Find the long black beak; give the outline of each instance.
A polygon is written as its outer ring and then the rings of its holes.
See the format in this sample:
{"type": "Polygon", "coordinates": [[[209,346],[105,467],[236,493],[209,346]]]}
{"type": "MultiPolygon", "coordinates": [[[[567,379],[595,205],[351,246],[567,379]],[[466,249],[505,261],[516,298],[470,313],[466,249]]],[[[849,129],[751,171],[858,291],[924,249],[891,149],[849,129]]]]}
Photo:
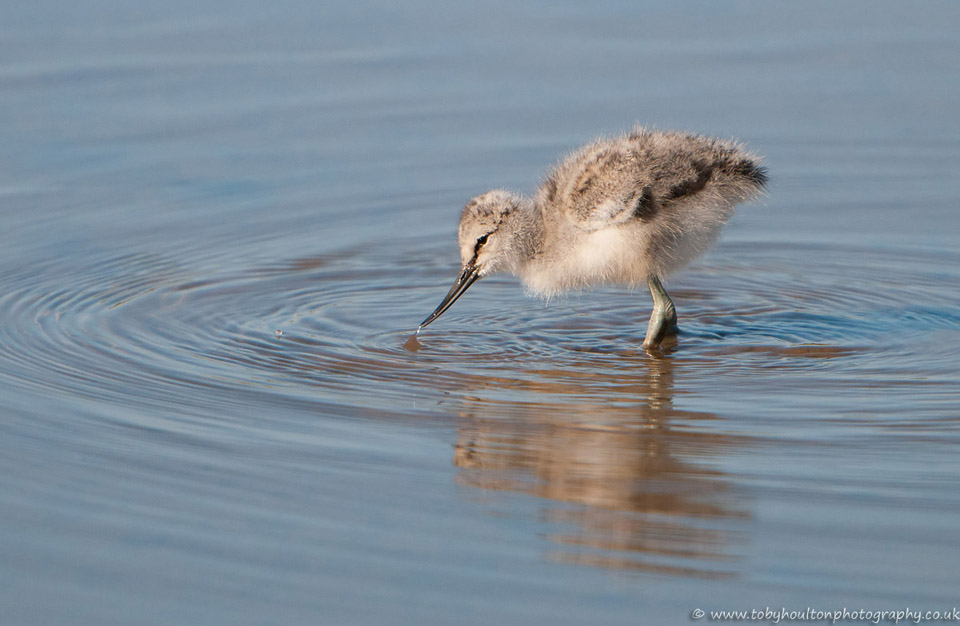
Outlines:
{"type": "Polygon", "coordinates": [[[454,284],[443,299],[439,305],[418,327],[417,333],[435,320],[443,313],[454,304],[455,301],[475,282],[480,278],[480,268],[472,263],[464,267],[454,284]]]}

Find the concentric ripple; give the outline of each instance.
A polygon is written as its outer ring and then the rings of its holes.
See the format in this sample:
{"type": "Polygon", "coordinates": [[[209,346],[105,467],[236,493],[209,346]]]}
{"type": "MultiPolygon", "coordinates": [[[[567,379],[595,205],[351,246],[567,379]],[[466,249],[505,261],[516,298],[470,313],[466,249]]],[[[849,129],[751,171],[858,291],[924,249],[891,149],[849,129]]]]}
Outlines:
{"type": "MultiPolygon", "coordinates": [[[[622,370],[654,359],[639,348],[648,307],[647,295],[605,287],[548,303],[526,297],[513,279],[499,277],[481,282],[435,325],[411,341],[411,330],[440,297],[456,267],[405,265],[368,249],[310,258],[280,259],[274,265],[203,274],[183,263],[148,255],[117,256],[78,266],[49,265],[6,277],[7,290],[1,296],[4,375],[22,386],[44,385],[53,378],[64,393],[118,401],[170,400],[171,394],[185,403],[203,402],[205,391],[249,392],[251,388],[299,401],[394,411],[415,400],[466,386],[505,391],[539,385],[564,395],[558,384],[616,389],[622,370]]],[[[764,362],[768,367],[830,369],[829,361],[843,360],[845,373],[851,366],[875,371],[898,353],[897,371],[909,366],[926,375],[936,375],[939,357],[947,357],[935,336],[960,330],[960,298],[953,286],[960,283],[960,260],[950,254],[742,244],[728,246],[670,283],[681,317],[681,335],[661,356],[696,367],[704,377],[764,362]]]]}

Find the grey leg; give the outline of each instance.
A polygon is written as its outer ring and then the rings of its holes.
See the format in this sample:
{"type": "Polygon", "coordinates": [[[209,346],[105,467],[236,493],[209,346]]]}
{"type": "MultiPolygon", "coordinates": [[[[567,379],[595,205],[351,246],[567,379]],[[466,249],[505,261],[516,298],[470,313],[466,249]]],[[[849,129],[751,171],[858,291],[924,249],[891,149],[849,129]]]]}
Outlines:
{"type": "Polygon", "coordinates": [[[667,335],[675,333],[677,328],[677,318],[674,305],[658,277],[654,276],[647,279],[654,306],[652,311],[643,345],[646,348],[657,346],[667,335]]]}

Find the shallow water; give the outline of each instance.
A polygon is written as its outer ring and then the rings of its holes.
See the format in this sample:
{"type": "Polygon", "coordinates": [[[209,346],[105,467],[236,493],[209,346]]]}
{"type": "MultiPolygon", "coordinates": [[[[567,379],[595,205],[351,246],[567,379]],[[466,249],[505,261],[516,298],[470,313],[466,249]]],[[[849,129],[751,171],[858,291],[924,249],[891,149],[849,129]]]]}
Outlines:
{"type": "Polygon", "coordinates": [[[684,623],[693,609],[942,609],[956,604],[960,399],[959,84],[956,4],[654,4],[497,3],[473,10],[439,4],[179,3],[150,7],[98,0],[80,9],[62,1],[8,7],[0,31],[0,546],[0,606],[13,624],[494,623],[684,623]],[[489,186],[530,190],[546,166],[572,147],[637,122],[735,136],[765,155],[773,178],[768,200],[742,208],[715,249],[667,284],[681,314],[681,336],[657,355],[640,350],[650,297],[624,289],[600,288],[545,303],[527,297],[513,278],[484,279],[415,341],[409,335],[439,301],[458,271],[454,233],[460,205],[489,186]]]}

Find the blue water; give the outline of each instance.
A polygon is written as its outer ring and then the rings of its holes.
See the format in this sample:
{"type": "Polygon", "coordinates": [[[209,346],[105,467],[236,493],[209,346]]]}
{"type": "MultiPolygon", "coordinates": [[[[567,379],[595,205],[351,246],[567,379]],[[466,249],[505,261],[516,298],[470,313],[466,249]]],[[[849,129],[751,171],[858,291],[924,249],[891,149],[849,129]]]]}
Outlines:
{"type": "Polygon", "coordinates": [[[54,0],[4,6],[0,32],[0,609],[3,624],[688,624],[693,609],[947,609],[957,602],[960,448],[960,125],[959,6],[953,3],[492,3],[469,7],[440,3],[66,2],[54,0]],[[577,145],[638,123],[738,138],[765,157],[772,177],[767,199],[741,208],[716,248],[668,283],[682,322],[678,343],[657,356],[640,349],[649,295],[607,287],[539,303],[508,276],[482,280],[414,344],[408,336],[439,301],[457,272],[456,223],[465,200],[492,186],[531,192],[548,166],[577,145]]]}

